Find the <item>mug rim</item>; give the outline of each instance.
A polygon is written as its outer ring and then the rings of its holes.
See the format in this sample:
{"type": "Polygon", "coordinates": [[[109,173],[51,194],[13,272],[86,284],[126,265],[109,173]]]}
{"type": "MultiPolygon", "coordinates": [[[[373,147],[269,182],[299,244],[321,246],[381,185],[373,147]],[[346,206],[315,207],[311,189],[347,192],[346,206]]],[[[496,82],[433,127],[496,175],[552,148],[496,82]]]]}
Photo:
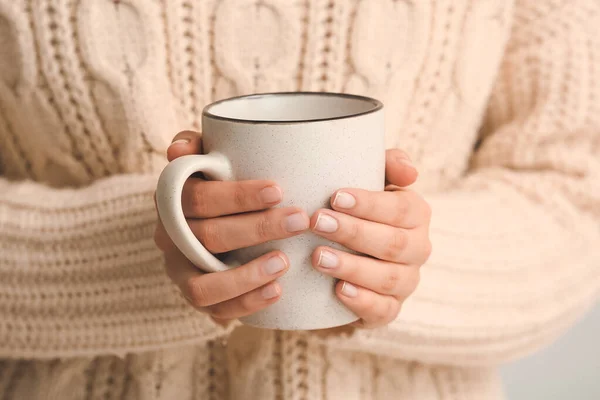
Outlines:
{"type": "Polygon", "coordinates": [[[274,92],[250,94],[231,97],[213,102],[204,107],[202,113],[202,117],[223,121],[245,124],[286,125],[329,121],[353,118],[370,114],[382,110],[384,106],[382,102],[376,99],[369,97],[355,94],[332,92],[295,91],[289,91],[285,92],[274,92]],[[226,117],[214,114],[210,112],[210,108],[230,101],[268,97],[285,96],[305,96],[307,95],[326,97],[336,97],[340,98],[358,100],[372,104],[372,108],[365,111],[338,116],[322,118],[318,118],[294,120],[280,120],[254,119],[247,119],[231,117],[226,117]]]}

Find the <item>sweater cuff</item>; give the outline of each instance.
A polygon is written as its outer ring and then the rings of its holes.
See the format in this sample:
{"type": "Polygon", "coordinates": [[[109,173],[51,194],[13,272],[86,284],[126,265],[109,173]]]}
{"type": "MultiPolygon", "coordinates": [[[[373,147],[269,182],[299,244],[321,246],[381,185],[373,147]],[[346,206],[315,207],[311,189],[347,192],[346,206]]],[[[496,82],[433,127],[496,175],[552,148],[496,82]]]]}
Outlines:
{"type": "Polygon", "coordinates": [[[431,227],[433,254],[421,270],[421,282],[416,292],[405,301],[400,316],[387,327],[371,330],[357,329],[351,336],[331,336],[326,339],[331,346],[347,349],[358,349],[375,354],[428,363],[465,366],[480,365],[495,365],[530,353],[551,342],[569,327],[593,305],[600,289],[599,255],[600,231],[597,222],[587,215],[564,213],[552,216],[553,208],[538,204],[501,182],[473,182],[471,187],[428,198],[434,212],[431,227]]]}
{"type": "Polygon", "coordinates": [[[45,358],[108,354],[123,354],[203,341],[226,335],[235,325],[223,327],[191,308],[180,296],[164,272],[163,257],[152,240],[156,217],[153,200],[156,177],[144,175],[126,175],[105,179],[83,189],[58,190],[29,182],[15,183],[0,179],[0,357],[45,358]]]}

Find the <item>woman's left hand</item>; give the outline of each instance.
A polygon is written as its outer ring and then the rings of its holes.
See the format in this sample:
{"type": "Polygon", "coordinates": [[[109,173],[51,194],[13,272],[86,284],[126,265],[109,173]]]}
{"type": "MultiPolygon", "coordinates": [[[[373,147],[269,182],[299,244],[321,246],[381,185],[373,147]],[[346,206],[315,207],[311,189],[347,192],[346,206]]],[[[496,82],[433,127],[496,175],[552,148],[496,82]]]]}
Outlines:
{"type": "Polygon", "coordinates": [[[417,287],[419,280],[419,270],[431,254],[431,243],[429,239],[429,228],[431,209],[424,199],[415,192],[405,188],[416,180],[417,173],[406,154],[399,150],[388,150],[386,154],[386,179],[388,184],[384,192],[373,192],[357,189],[342,189],[333,194],[331,201],[332,210],[324,209],[318,210],[311,218],[311,230],[316,234],[363,254],[357,255],[326,247],[318,247],[312,255],[313,266],[323,273],[339,279],[335,292],[342,302],[361,319],[353,325],[365,328],[373,328],[386,325],[396,318],[403,302],[417,287]]]}

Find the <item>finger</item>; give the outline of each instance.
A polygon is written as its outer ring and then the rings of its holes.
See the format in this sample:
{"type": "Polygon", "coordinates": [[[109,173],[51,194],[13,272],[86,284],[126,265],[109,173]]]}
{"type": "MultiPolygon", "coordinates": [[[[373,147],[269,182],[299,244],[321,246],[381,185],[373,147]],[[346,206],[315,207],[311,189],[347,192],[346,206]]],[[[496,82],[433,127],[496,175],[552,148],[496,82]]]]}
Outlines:
{"type": "Polygon", "coordinates": [[[167,150],[167,158],[169,162],[184,155],[197,154],[201,154],[202,149],[201,134],[193,131],[181,131],[173,139],[171,144],[167,150]]]}
{"type": "Polygon", "coordinates": [[[353,312],[361,319],[355,325],[366,328],[373,328],[386,325],[393,321],[399,313],[401,308],[401,302],[391,296],[381,295],[370,290],[341,280],[336,286],[336,294],[341,301],[353,312]]]}
{"type": "Polygon", "coordinates": [[[425,200],[418,194],[410,190],[402,189],[394,191],[375,192],[358,189],[343,189],[335,192],[331,199],[331,205],[333,209],[359,218],[394,226],[410,229],[425,223],[430,219],[431,213],[431,209],[425,200]]]}
{"type": "Polygon", "coordinates": [[[251,213],[208,219],[188,220],[189,225],[196,236],[205,247],[212,253],[221,253],[251,246],[273,240],[277,240],[295,236],[308,229],[309,225],[309,218],[305,211],[296,207],[276,208],[261,212],[251,213]]]}
{"type": "Polygon", "coordinates": [[[416,180],[418,176],[418,172],[414,166],[406,153],[398,149],[391,149],[386,151],[386,180],[392,184],[403,187],[413,184],[416,180]]]}
{"type": "Polygon", "coordinates": [[[311,230],[318,235],[341,244],[346,247],[359,252],[364,253],[379,259],[397,263],[421,265],[430,256],[431,246],[427,232],[428,226],[424,226],[408,230],[361,219],[331,210],[320,210],[311,218],[311,230]]]}
{"type": "Polygon", "coordinates": [[[278,204],[282,198],[282,190],[273,181],[207,181],[196,178],[190,178],[185,183],[182,196],[182,205],[184,213],[187,218],[211,218],[219,216],[262,210],[278,204]]]}
{"type": "Polygon", "coordinates": [[[180,253],[175,251],[165,254],[167,275],[180,289],[184,297],[196,308],[203,308],[238,297],[265,285],[283,275],[289,267],[289,260],[282,252],[272,252],[258,258],[245,265],[222,272],[204,274],[180,253]]]}
{"type": "Polygon", "coordinates": [[[319,247],[312,253],[312,263],[315,268],[325,274],[371,290],[379,294],[393,296],[400,299],[408,297],[416,288],[419,282],[419,267],[403,265],[352,254],[326,247],[319,247]]]}
{"type": "Polygon", "coordinates": [[[222,319],[233,319],[243,317],[257,312],[276,302],[281,297],[281,287],[277,282],[273,282],[233,299],[213,305],[207,308],[208,313],[215,318],[222,319]]]}
{"type": "Polygon", "coordinates": [[[159,218],[156,224],[153,238],[156,245],[158,249],[165,253],[172,250],[176,249],[176,247],[167,233],[159,218]]]}

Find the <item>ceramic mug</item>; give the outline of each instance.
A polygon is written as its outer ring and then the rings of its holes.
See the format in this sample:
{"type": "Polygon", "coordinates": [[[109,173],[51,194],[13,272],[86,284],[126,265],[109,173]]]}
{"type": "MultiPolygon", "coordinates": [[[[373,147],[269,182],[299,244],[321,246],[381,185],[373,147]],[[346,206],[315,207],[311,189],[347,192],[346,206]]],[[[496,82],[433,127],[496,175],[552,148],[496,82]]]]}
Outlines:
{"type": "Polygon", "coordinates": [[[186,222],[182,209],[181,196],[184,183],[194,172],[201,172],[212,180],[243,180],[266,179],[273,180],[279,184],[284,194],[281,207],[294,206],[303,208],[311,215],[320,208],[329,207],[330,196],[338,189],[348,187],[377,191],[384,190],[385,149],[383,105],[378,101],[370,98],[346,94],[293,92],[251,95],[218,101],[203,109],[202,124],[204,155],[183,156],[169,163],[160,176],[156,194],[158,212],[165,229],[175,244],[188,259],[204,272],[221,271],[244,264],[268,252],[279,249],[286,254],[290,262],[290,270],[278,280],[283,293],[278,302],[252,315],[240,319],[242,323],[257,327],[288,330],[320,329],[344,325],[356,321],[357,317],[340,302],[334,291],[335,279],[322,274],[311,266],[311,253],[320,245],[343,247],[308,232],[292,238],[270,242],[231,252],[223,262],[208,252],[194,235],[186,222]]]}

